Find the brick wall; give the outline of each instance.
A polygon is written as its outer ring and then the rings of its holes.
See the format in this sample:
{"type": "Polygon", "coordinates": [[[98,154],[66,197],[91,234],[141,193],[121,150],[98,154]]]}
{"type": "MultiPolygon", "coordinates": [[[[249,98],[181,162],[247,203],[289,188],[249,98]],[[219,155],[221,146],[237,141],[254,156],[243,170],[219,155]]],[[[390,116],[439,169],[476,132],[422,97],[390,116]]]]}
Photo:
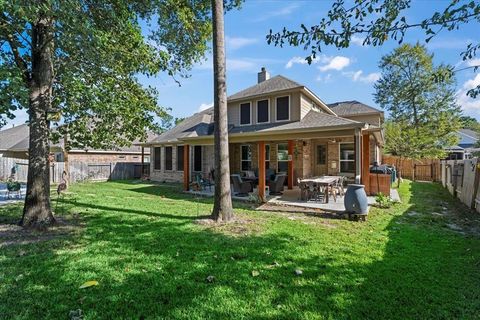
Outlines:
{"type": "Polygon", "coordinates": [[[69,162],[75,162],[96,163],[120,162],[141,162],[141,154],[125,154],[93,153],[87,152],[85,153],[69,153],[68,158],[69,162]]]}

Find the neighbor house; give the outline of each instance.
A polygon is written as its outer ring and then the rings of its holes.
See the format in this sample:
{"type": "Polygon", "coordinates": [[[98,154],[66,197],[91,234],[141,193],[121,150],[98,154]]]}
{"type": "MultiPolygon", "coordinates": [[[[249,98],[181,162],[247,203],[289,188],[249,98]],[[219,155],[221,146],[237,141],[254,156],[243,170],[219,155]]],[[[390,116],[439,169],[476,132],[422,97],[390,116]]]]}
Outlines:
{"type": "Polygon", "coordinates": [[[472,158],[474,152],[478,153],[480,150],[477,146],[478,140],[479,140],[479,136],[477,132],[473,130],[469,129],[461,129],[457,131],[457,134],[459,141],[457,145],[447,148],[448,154],[446,158],[452,160],[460,160],[472,158]]]}
{"type": "MultiPolygon", "coordinates": [[[[93,163],[118,162],[142,162],[142,147],[135,145],[128,147],[122,147],[106,150],[100,150],[88,148],[84,149],[73,149],[68,152],[68,160],[72,162],[89,162],[93,163]]],[[[0,156],[21,159],[28,159],[29,137],[29,125],[23,124],[6,129],[0,131],[0,156]]],[[[50,146],[50,150],[56,162],[64,162],[63,140],[50,146]]],[[[149,148],[143,152],[143,160],[149,163],[149,148]]],[[[155,136],[149,135],[150,139],[155,136]]],[[[140,141],[134,141],[135,144],[140,141]]]]}
{"type": "MultiPolygon", "coordinates": [[[[229,151],[231,173],[239,173],[252,170],[262,172],[266,169],[272,169],[276,172],[283,172],[287,174],[288,187],[292,188],[297,182],[297,178],[324,175],[343,175],[349,177],[351,181],[362,182],[368,186],[370,164],[381,161],[381,150],[384,138],[381,126],[384,120],[383,112],[356,101],[349,101],[326,104],[315,93],[305,86],[280,75],[271,78],[264,67],[258,76],[258,83],[228,97],[229,151]]],[[[188,117],[172,129],[154,138],[144,145],[150,147],[152,156],[150,178],[155,181],[182,182],[187,190],[193,175],[200,174],[206,177],[214,168],[214,130],[213,107],[188,117]]],[[[262,174],[258,174],[262,185],[262,174]]]]}

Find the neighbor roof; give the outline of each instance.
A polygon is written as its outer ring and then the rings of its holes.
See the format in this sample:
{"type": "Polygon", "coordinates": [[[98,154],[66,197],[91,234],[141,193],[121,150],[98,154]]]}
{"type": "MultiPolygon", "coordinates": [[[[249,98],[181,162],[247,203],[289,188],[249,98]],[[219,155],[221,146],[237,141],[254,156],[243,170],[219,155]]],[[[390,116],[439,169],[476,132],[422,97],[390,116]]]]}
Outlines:
{"type": "Polygon", "coordinates": [[[383,113],[383,111],[377,109],[357,101],[353,100],[351,101],[336,102],[334,103],[328,104],[328,107],[332,109],[337,115],[342,116],[349,116],[365,114],[383,113]]]}
{"type": "MultiPolygon", "coordinates": [[[[0,131],[0,150],[7,151],[27,152],[29,147],[29,128],[28,124],[24,124],[0,131]]],[[[75,148],[73,151],[107,152],[140,152],[141,150],[138,145],[133,145],[141,142],[136,139],[131,146],[127,147],[122,147],[114,149],[108,150],[96,150],[89,148],[83,149],[79,149],[75,148]]],[[[58,143],[51,145],[55,147],[63,148],[63,140],[61,140],[58,143]]],[[[154,134],[149,132],[147,136],[147,141],[151,139],[155,136],[154,134]]]]}
{"type": "Polygon", "coordinates": [[[157,137],[147,143],[159,143],[178,142],[180,138],[191,137],[205,136],[213,134],[213,107],[210,108],[195,114],[185,119],[173,128],[161,134],[157,137]]]}
{"type": "Polygon", "coordinates": [[[234,94],[228,97],[228,100],[236,100],[254,96],[272,93],[277,91],[288,90],[298,88],[303,88],[304,86],[294,81],[280,75],[278,75],[252,86],[234,94]]]}
{"type": "Polygon", "coordinates": [[[458,131],[460,139],[459,146],[466,146],[473,145],[478,141],[479,137],[478,133],[470,129],[460,129],[458,131]]]}

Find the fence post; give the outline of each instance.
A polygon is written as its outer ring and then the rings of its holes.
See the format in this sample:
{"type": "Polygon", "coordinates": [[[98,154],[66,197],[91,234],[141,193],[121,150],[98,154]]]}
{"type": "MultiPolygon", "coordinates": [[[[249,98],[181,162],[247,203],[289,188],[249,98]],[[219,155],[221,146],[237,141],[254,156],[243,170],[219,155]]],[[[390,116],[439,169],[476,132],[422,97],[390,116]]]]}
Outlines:
{"type": "Polygon", "coordinates": [[[480,180],[480,170],[478,162],[478,159],[475,164],[475,172],[474,185],[474,189],[470,206],[470,208],[475,209],[476,205],[477,194],[478,192],[480,180]]]}

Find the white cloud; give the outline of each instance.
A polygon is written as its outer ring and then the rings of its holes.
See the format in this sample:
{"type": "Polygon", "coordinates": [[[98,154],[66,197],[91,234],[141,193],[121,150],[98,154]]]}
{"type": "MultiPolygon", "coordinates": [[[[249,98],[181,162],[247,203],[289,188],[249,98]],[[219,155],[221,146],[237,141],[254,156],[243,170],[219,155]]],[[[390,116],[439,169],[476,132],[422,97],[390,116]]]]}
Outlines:
{"type": "Polygon", "coordinates": [[[214,103],[212,102],[210,103],[203,103],[199,106],[198,111],[199,112],[203,111],[212,107],[213,107],[214,103]]]}
{"type": "Polygon", "coordinates": [[[256,43],[260,40],[256,38],[236,37],[231,37],[227,36],[225,40],[226,40],[226,45],[228,49],[235,50],[239,49],[243,47],[251,45],[256,43]]]}
{"type": "Polygon", "coordinates": [[[324,76],[320,75],[317,76],[316,81],[321,82],[327,83],[331,82],[332,78],[332,76],[329,72],[328,74],[324,76]]]}
{"type": "Polygon", "coordinates": [[[227,66],[227,71],[246,71],[255,70],[259,69],[259,66],[253,61],[246,59],[228,59],[226,60],[227,66]]]}
{"type": "Polygon", "coordinates": [[[480,64],[480,58],[475,58],[473,59],[467,60],[466,59],[465,64],[469,67],[479,66],[480,64]]]}
{"type": "Polygon", "coordinates": [[[457,98],[457,102],[460,107],[465,110],[467,114],[478,117],[480,116],[480,99],[476,98],[476,99],[470,98],[472,97],[467,96],[467,92],[471,89],[475,88],[480,85],[480,74],[477,74],[473,79],[469,79],[463,84],[462,88],[458,90],[456,94],[457,98]]]}
{"type": "Polygon", "coordinates": [[[335,56],[326,64],[317,68],[322,72],[330,70],[341,70],[350,65],[351,61],[349,58],[342,56],[335,56]]]}
{"type": "Polygon", "coordinates": [[[271,18],[290,15],[291,14],[298,8],[300,7],[300,3],[292,3],[291,5],[285,6],[277,10],[266,12],[260,12],[258,13],[259,17],[258,18],[253,21],[255,21],[259,22],[267,20],[271,18]]]}
{"type": "Polygon", "coordinates": [[[357,35],[353,35],[350,40],[353,44],[360,46],[363,46],[363,41],[364,43],[365,38],[356,36],[357,35]]]}
{"type": "MultiPolygon", "coordinates": [[[[289,60],[285,66],[286,69],[292,68],[294,64],[299,64],[304,65],[308,64],[308,61],[304,58],[306,57],[295,56],[289,60]]],[[[324,63],[328,63],[334,58],[323,55],[316,57],[312,59],[311,64],[324,63]]]]}
{"type": "Polygon", "coordinates": [[[348,77],[349,77],[355,82],[372,83],[377,81],[381,78],[381,74],[377,72],[371,73],[364,75],[362,70],[359,70],[355,72],[345,72],[342,74],[348,77]]]}

